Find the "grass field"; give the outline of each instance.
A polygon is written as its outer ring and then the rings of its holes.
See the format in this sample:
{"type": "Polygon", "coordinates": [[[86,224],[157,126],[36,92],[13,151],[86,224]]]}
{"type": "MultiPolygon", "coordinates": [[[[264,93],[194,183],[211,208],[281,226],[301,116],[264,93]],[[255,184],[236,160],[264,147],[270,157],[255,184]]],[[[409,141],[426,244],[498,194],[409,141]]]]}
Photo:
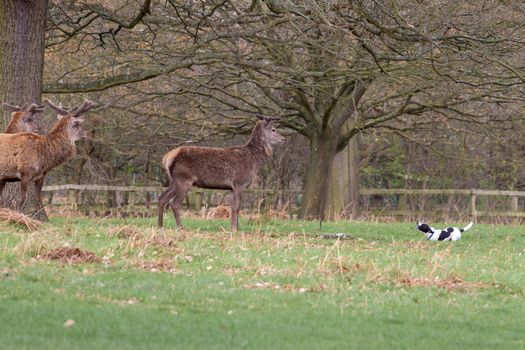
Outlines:
{"type": "Polygon", "coordinates": [[[359,222],[326,223],[320,232],[318,223],[275,220],[240,221],[243,232],[233,234],[227,231],[228,221],[185,219],[185,230],[176,230],[171,216],[164,230],[154,229],[155,219],[113,219],[55,218],[38,231],[30,232],[11,225],[0,224],[0,349],[11,349],[317,349],[525,349],[525,227],[477,225],[458,242],[430,242],[409,223],[386,224],[359,222]],[[320,238],[319,233],[348,233],[355,239],[339,240],[320,238]]]}

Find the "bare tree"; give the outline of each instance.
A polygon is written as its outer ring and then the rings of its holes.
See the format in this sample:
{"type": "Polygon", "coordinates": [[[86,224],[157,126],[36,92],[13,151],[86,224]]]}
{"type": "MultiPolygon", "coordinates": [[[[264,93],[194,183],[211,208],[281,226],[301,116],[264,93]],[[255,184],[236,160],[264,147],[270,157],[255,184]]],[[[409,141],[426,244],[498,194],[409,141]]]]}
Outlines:
{"type": "Polygon", "coordinates": [[[263,112],[285,115],[284,125],[307,137],[310,143],[310,153],[300,216],[307,218],[323,218],[332,204],[329,194],[341,191],[331,191],[334,160],[355,136],[369,129],[386,128],[401,134],[409,132],[437,116],[446,120],[457,119],[467,123],[484,124],[492,115],[482,115],[466,106],[495,103],[513,103],[513,87],[522,84],[514,53],[522,44],[519,22],[523,15],[517,8],[497,2],[487,1],[482,11],[472,6],[457,6],[452,2],[425,7],[414,7],[410,2],[396,1],[385,3],[374,1],[303,3],[288,1],[253,1],[249,11],[240,11],[234,6],[207,18],[206,24],[199,27],[202,34],[197,40],[211,43],[201,48],[222,58],[200,70],[184,75],[185,83],[179,91],[197,96],[207,109],[231,118],[242,112],[263,112]],[[466,16],[481,16],[476,23],[465,20],[466,16]],[[494,26],[493,18],[498,18],[498,27],[494,26]],[[510,11],[512,16],[502,17],[510,11]]]}
{"type": "MultiPolygon", "coordinates": [[[[76,1],[51,3],[48,30],[48,51],[55,63],[46,67],[45,91],[51,93],[96,93],[111,88],[114,96],[100,96],[106,105],[118,105],[114,112],[124,111],[120,120],[127,125],[148,125],[148,132],[143,141],[154,140],[159,148],[175,146],[184,139],[182,132],[177,139],[161,134],[155,126],[165,123],[191,132],[197,141],[204,136],[246,132],[248,116],[259,113],[284,115],[282,124],[307,138],[310,147],[301,212],[301,217],[322,218],[328,213],[335,213],[356,198],[358,135],[371,130],[388,131],[409,139],[413,130],[430,127],[437,119],[443,126],[452,121],[482,126],[501,115],[486,114],[483,105],[519,103],[520,89],[523,83],[518,53],[521,49],[523,10],[513,4],[489,0],[477,5],[430,1],[424,6],[414,6],[413,2],[398,0],[385,3],[373,0],[314,2],[255,0],[250,3],[218,0],[195,2],[171,0],[160,2],[120,0],[115,2],[85,3],[76,1]],[[352,145],[352,157],[342,156],[354,177],[350,182],[337,183],[342,167],[337,158],[352,145]],[[338,205],[333,195],[346,192],[345,186],[353,189],[338,205]],[[174,109],[173,114],[160,111],[174,109]]],[[[133,149],[133,143],[141,139],[134,135],[125,150],[120,142],[113,142],[101,132],[101,149],[111,144],[112,150],[140,164],[149,152],[133,149]]]]}

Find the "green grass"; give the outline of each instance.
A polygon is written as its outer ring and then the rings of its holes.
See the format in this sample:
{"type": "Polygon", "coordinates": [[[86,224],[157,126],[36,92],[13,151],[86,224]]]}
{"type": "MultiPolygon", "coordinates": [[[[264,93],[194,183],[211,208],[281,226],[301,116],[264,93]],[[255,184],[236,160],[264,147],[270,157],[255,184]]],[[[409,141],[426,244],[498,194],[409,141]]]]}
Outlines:
{"type": "Polygon", "coordinates": [[[318,223],[261,219],[241,222],[242,232],[231,234],[227,220],[184,219],[185,230],[176,230],[171,216],[162,230],[154,229],[155,219],[99,219],[55,218],[38,231],[32,233],[10,225],[0,225],[0,348],[5,349],[230,349],[235,348],[262,349],[369,349],[525,349],[525,231],[522,227],[477,225],[458,242],[430,242],[409,223],[388,224],[357,222],[324,223],[320,232],[318,223]],[[47,253],[66,246],[93,252],[100,260],[94,263],[69,263],[45,258],[47,253]],[[318,238],[320,233],[349,233],[356,239],[340,241],[318,238]],[[66,320],[75,320],[74,326],[64,327],[66,320]]]}

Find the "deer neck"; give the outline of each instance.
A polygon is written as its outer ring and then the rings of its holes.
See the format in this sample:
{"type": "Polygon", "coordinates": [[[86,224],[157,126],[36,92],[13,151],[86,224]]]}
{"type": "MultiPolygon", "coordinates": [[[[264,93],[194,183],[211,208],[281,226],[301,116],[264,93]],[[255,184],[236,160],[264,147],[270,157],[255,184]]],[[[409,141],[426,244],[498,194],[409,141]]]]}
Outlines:
{"type": "Polygon", "coordinates": [[[250,151],[255,159],[257,159],[259,164],[263,163],[265,161],[273,155],[272,147],[268,143],[264,142],[260,139],[252,139],[246,144],[246,148],[250,151]]]}
{"type": "Polygon", "coordinates": [[[251,152],[258,161],[259,165],[272,156],[273,152],[270,144],[264,140],[263,136],[262,123],[258,122],[253,130],[252,134],[249,140],[246,145],[246,146],[251,152]]]}
{"type": "Polygon", "coordinates": [[[71,140],[67,128],[67,123],[62,125],[55,125],[50,131],[46,137],[44,142],[40,150],[47,161],[46,162],[47,171],[48,170],[61,164],[71,157],[77,152],[74,144],[71,140]]]}

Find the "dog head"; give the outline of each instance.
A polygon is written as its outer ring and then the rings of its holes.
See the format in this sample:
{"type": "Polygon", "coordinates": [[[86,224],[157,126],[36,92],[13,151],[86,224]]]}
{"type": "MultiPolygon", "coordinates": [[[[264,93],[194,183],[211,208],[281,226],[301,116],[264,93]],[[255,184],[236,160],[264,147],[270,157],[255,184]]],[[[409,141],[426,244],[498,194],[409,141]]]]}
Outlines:
{"type": "Polygon", "coordinates": [[[427,235],[428,236],[434,233],[435,229],[427,224],[425,223],[423,223],[417,222],[417,229],[421,231],[427,235]]]}

